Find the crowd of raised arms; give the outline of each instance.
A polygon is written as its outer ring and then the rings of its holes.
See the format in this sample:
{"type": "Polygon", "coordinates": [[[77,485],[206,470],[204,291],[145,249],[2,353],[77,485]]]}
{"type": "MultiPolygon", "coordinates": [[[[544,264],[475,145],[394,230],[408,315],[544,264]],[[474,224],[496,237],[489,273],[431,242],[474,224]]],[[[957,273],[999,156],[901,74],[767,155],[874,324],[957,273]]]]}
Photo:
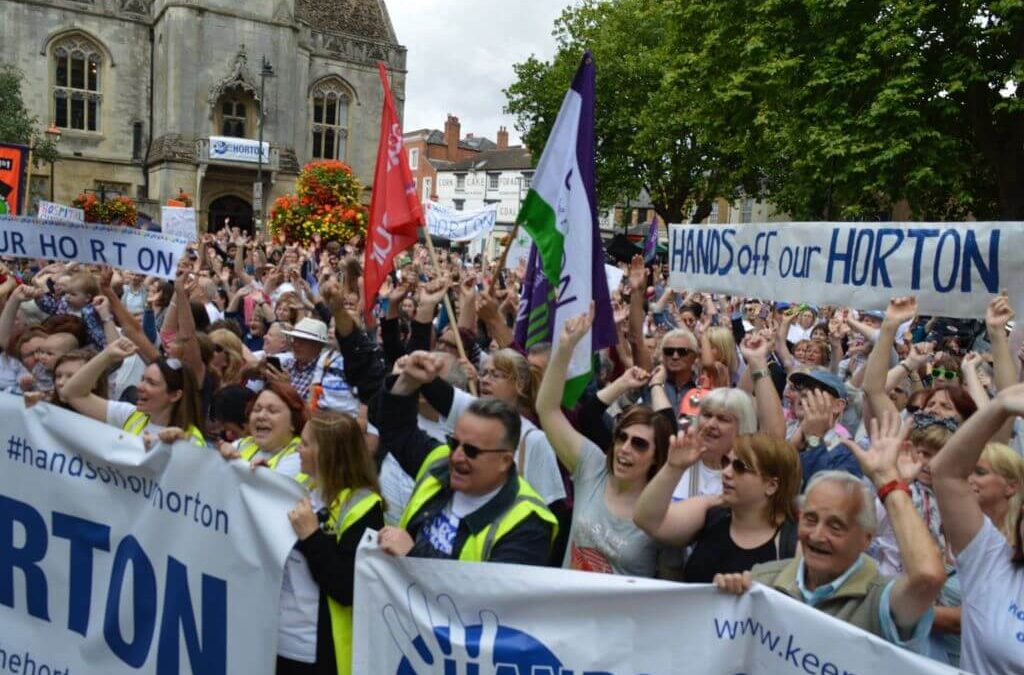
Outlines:
{"type": "Polygon", "coordinates": [[[517,344],[513,330],[524,269],[442,251],[436,267],[420,245],[409,250],[364,314],[359,242],[300,246],[263,241],[225,229],[191,246],[173,281],[72,264],[6,259],[0,277],[0,390],[76,412],[142,437],[145,447],[182,440],[295,479],[309,491],[288,515],[298,540],[286,563],[280,606],[277,673],[348,673],[355,551],[366,528],[380,530],[379,546],[392,555],[534,565],[713,584],[725,593],[742,594],[756,581],[904,648],[979,674],[1021,672],[1022,623],[1012,608],[1024,606],[1021,511],[1024,492],[1024,389],[1020,348],[1009,297],[995,296],[977,321],[919,316],[914,297],[893,298],[885,312],[767,301],[670,289],[665,270],[634,257],[611,298],[619,343],[598,355],[599,372],[572,409],[561,406],[571,353],[588,331],[594,314],[572,318],[549,343],[517,344]]]}

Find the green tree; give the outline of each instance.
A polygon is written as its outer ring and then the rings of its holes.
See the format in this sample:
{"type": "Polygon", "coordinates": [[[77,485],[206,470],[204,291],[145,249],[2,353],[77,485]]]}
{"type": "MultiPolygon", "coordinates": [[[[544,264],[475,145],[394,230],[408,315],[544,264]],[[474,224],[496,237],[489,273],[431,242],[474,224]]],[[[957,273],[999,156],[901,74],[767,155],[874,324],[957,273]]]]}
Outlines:
{"type": "Polygon", "coordinates": [[[584,49],[592,50],[597,70],[595,135],[599,199],[605,207],[647,189],[657,212],[667,221],[678,222],[694,210],[695,223],[708,215],[714,197],[736,197],[741,187],[754,182],[740,159],[723,153],[702,131],[703,121],[693,115],[694,105],[667,105],[668,87],[673,86],[666,76],[673,55],[665,40],[668,0],[619,0],[615,2],[589,1],[565,11],[556,23],[557,54],[548,62],[532,57],[514,66],[517,79],[506,91],[508,112],[515,115],[526,145],[539,157],[584,49]]]}
{"type": "Polygon", "coordinates": [[[57,160],[56,144],[43,134],[37,118],[29,113],[25,107],[21,93],[23,78],[21,71],[11,64],[0,63],[0,142],[20,144],[33,148],[33,164],[46,163],[57,160]]]}

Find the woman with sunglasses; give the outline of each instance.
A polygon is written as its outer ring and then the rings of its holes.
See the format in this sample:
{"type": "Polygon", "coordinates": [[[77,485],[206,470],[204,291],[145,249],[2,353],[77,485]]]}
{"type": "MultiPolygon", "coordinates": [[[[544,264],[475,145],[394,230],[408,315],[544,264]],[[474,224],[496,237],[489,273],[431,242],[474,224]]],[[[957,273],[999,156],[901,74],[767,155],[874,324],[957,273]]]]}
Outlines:
{"type": "Polygon", "coordinates": [[[1008,539],[1000,529],[984,512],[972,483],[972,478],[986,444],[1007,422],[1024,413],[1024,385],[1014,385],[1003,390],[988,404],[966,420],[931,463],[931,473],[946,538],[955,556],[964,600],[961,619],[962,653],[961,668],[967,672],[988,673],[1019,673],[1021,660],[1019,609],[1024,606],[1024,534],[1018,505],[1016,526],[1008,539]]]}
{"type": "Polygon", "coordinates": [[[710,583],[716,574],[745,572],[757,564],[794,556],[797,542],[794,503],[801,481],[800,463],[796,451],[784,440],[762,433],[739,436],[730,450],[722,459],[722,495],[698,497],[672,503],[672,492],[684,472],[698,462],[706,450],[694,429],[672,438],[667,462],[646,487],[637,503],[634,518],[635,524],[662,544],[677,547],[693,546],[683,570],[683,581],[690,583],[710,583]]]}
{"type": "Polygon", "coordinates": [[[657,568],[657,544],[633,524],[634,507],[641,492],[665,460],[671,431],[671,422],[663,415],[644,405],[632,406],[618,421],[613,432],[612,446],[606,454],[576,430],[567,419],[560,405],[565,386],[569,361],[576,345],[588,332],[595,316],[592,304],[589,313],[569,320],[563,326],[559,342],[545,373],[537,399],[537,406],[542,427],[563,464],[572,472],[575,499],[568,547],[563,564],[565,568],[609,573],[653,577],[657,568]]]}
{"type": "Polygon", "coordinates": [[[263,389],[249,405],[248,428],[252,435],[231,443],[222,442],[219,447],[220,454],[227,459],[239,459],[265,466],[305,484],[309,477],[301,471],[298,450],[301,441],[300,434],[307,421],[307,407],[298,393],[290,384],[269,380],[263,389]]]}
{"type": "Polygon", "coordinates": [[[86,416],[121,428],[134,435],[156,434],[169,427],[181,428],[196,445],[205,446],[205,439],[200,431],[204,423],[201,411],[200,392],[192,372],[176,359],[158,359],[147,366],[138,387],[137,404],[107,400],[93,393],[97,381],[111,369],[136,352],[136,345],[129,338],[120,338],[109,345],[74,374],[64,386],[61,396],[73,409],[86,416]]]}

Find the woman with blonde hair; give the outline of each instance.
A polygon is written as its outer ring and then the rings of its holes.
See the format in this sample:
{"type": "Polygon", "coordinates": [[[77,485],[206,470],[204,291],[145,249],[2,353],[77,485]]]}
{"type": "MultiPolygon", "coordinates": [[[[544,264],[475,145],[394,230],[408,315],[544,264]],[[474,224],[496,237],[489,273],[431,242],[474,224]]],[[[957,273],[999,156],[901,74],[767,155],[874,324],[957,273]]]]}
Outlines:
{"type": "Polygon", "coordinates": [[[672,503],[673,491],[685,471],[696,464],[707,451],[707,446],[699,441],[696,429],[672,438],[667,461],[640,494],[634,514],[635,524],[662,544],[683,547],[694,545],[683,572],[684,581],[691,583],[710,583],[716,574],[744,572],[757,564],[792,557],[795,553],[797,539],[794,504],[801,482],[800,460],[796,451],[786,440],[761,433],[739,435],[722,460],[722,495],[695,497],[672,503]]]}
{"type": "Polygon", "coordinates": [[[972,473],[968,478],[968,483],[976,496],[983,512],[1011,543],[1015,541],[1022,502],[1024,498],[1024,459],[1005,444],[991,442],[986,444],[972,473]]]}
{"type": "Polygon", "coordinates": [[[538,368],[533,367],[523,355],[509,347],[496,351],[492,354],[486,366],[480,373],[481,395],[496,397],[514,406],[521,415],[537,424],[537,412],[535,408],[535,397],[539,388],[542,374],[538,368]]]}
{"type": "Polygon", "coordinates": [[[361,538],[367,529],[380,530],[384,525],[384,508],[375,467],[358,420],[344,413],[317,411],[302,430],[299,452],[301,471],[312,478],[310,495],[301,499],[288,516],[299,540],[286,561],[280,604],[277,668],[278,675],[306,674],[349,674],[351,669],[353,580],[356,554],[361,538]]]}
{"type": "Polygon", "coordinates": [[[218,377],[220,387],[241,383],[241,372],[245,365],[244,350],[242,342],[236,334],[226,329],[218,329],[211,332],[209,336],[213,344],[213,356],[210,364],[218,377]]]}
{"type": "Polygon", "coordinates": [[[728,387],[733,385],[739,364],[735,340],[731,329],[719,326],[713,326],[706,329],[701,336],[701,359],[703,370],[700,388],[728,387]]]}

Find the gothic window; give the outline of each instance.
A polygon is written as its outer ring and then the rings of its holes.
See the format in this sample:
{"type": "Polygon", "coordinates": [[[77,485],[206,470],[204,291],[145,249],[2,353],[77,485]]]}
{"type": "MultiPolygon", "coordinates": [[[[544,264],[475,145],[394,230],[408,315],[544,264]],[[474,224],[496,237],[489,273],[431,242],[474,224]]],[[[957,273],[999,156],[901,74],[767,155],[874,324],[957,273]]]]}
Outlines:
{"type": "Polygon", "coordinates": [[[92,132],[99,132],[102,96],[101,84],[103,60],[102,52],[94,43],[80,36],[72,36],[57,42],[52,52],[54,79],[53,95],[54,105],[54,122],[57,127],[92,132]]]}
{"type": "Polygon", "coordinates": [[[351,97],[346,87],[338,80],[332,78],[324,81],[315,86],[312,93],[313,114],[311,131],[312,135],[312,157],[318,159],[333,159],[344,160],[346,156],[349,119],[349,110],[351,97]]]}
{"type": "Polygon", "coordinates": [[[223,100],[221,104],[221,135],[231,137],[246,138],[246,104],[240,100],[228,98],[223,100]]]}

